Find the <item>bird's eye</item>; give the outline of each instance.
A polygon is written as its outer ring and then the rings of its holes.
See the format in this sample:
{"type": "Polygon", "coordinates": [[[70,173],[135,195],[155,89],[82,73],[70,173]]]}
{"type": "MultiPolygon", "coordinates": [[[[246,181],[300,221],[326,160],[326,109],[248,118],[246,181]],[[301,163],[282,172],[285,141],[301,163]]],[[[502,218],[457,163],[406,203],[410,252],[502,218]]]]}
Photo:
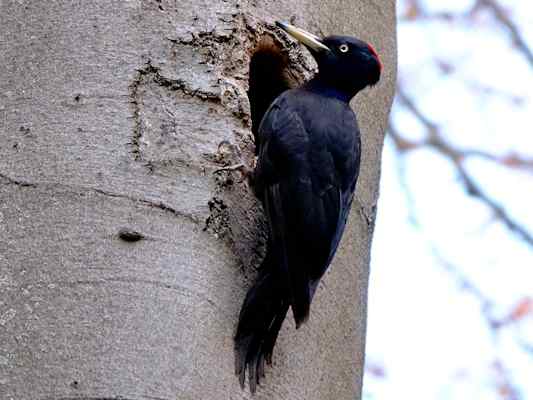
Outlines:
{"type": "Polygon", "coordinates": [[[339,51],[343,53],[344,53],[348,52],[349,48],[350,47],[346,44],[343,44],[339,46],[339,51]]]}

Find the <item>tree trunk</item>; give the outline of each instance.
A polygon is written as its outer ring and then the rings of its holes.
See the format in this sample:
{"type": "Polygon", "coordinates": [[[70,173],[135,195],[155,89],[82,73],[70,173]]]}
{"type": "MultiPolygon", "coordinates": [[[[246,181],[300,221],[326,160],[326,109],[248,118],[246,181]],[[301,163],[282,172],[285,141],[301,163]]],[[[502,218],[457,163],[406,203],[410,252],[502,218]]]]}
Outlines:
{"type": "Polygon", "coordinates": [[[253,156],[248,102],[246,94],[248,63],[256,41],[268,32],[289,48],[296,76],[308,77],[312,66],[309,56],[272,26],[274,19],[288,19],[311,32],[352,34],[374,43],[386,67],[380,85],[361,94],[355,104],[363,135],[362,169],[352,214],[341,247],[314,300],[309,322],[296,332],[291,317],[286,320],[274,352],[274,362],[255,399],[359,399],[362,383],[369,253],[377,199],[381,147],[395,80],[395,17],[393,0],[327,0],[319,2],[300,0],[198,1],[150,0],[96,1],[2,1],[0,7],[0,399],[249,399],[249,390],[242,391],[234,374],[233,335],[239,309],[264,252],[266,227],[261,209],[247,185],[228,173],[212,174],[217,167],[242,161],[250,163],[253,156]]]}

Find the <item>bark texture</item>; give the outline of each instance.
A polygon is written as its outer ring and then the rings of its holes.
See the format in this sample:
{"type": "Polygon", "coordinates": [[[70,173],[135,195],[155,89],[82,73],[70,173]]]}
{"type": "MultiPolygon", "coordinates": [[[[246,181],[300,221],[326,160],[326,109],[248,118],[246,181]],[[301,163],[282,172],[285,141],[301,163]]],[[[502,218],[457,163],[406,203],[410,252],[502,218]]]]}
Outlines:
{"type": "Polygon", "coordinates": [[[359,95],[355,105],[362,131],[364,153],[354,208],[340,249],[315,298],[309,323],[297,331],[287,318],[274,353],[274,368],[270,370],[255,399],[359,399],[363,369],[369,253],[376,209],[382,141],[393,93],[396,63],[394,0],[250,0],[246,1],[160,0],[83,1],[1,0],[0,5],[0,399],[246,399],[251,394],[241,390],[234,375],[232,338],[239,309],[264,251],[266,227],[260,207],[247,187],[228,174],[213,175],[215,168],[240,161],[250,162],[253,154],[248,103],[246,93],[248,65],[252,49],[261,36],[269,33],[289,49],[295,77],[308,77],[314,66],[309,56],[272,27],[274,19],[288,20],[312,32],[350,34],[372,42],[386,65],[380,85],[359,95]]]}

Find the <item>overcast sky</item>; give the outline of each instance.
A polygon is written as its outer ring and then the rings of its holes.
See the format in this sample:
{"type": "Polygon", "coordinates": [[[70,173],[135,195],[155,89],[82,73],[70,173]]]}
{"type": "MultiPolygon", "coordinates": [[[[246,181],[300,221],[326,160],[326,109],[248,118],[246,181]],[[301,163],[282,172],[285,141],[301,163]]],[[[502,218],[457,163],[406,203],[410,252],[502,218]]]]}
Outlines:
{"type": "MultiPolygon", "coordinates": [[[[503,318],[522,299],[533,296],[533,248],[520,240],[495,219],[490,209],[466,194],[452,163],[431,149],[419,149],[399,158],[391,141],[387,140],[383,156],[381,190],[372,255],[367,346],[367,364],[383,368],[383,379],[369,373],[365,377],[365,399],[404,399],[415,400],[452,399],[505,399],[495,387],[504,375],[519,389],[522,399],[533,399],[533,353],[527,354],[520,346],[521,342],[533,347],[533,320],[532,316],[494,335],[483,315],[479,298],[463,288],[460,281],[438,260],[442,258],[475,284],[477,290],[496,304],[494,314],[503,318]],[[405,180],[410,196],[409,201],[401,181],[405,180]],[[495,362],[502,362],[503,373],[496,366],[495,362]]],[[[533,69],[513,46],[506,32],[495,23],[489,13],[481,13],[473,23],[462,20],[451,22],[400,22],[398,27],[400,78],[405,90],[432,121],[441,125],[447,139],[460,149],[477,148],[499,155],[506,155],[512,152],[533,158],[533,135],[531,124],[533,113],[533,69]],[[444,74],[436,61],[453,66],[449,74],[444,74]]],[[[475,180],[533,235],[533,171],[519,172],[479,158],[473,158],[465,164],[475,180]]],[[[511,17],[518,23],[529,45],[533,49],[533,1],[501,1],[511,12],[511,17]]],[[[392,116],[399,131],[411,140],[425,137],[424,127],[399,105],[395,105],[392,116]]],[[[431,12],[466,10],[473,3],[469,0],[422,1],[431,12]]],[[[399,16],[406,4],[399,1],[399,16]]]]}

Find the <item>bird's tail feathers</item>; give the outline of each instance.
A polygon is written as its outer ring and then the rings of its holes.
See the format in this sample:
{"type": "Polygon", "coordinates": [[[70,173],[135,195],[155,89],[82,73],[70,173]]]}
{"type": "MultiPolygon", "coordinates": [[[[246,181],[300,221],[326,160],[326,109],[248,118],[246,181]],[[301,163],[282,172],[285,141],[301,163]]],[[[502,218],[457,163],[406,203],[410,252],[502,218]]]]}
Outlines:
{"type": "Polygon", "coordinates": [[[263,271],[252,288],[248,292],[241,309],[237,331],[235,338],[236,373],[239,377],[240,384],[244,389],[246,370],[248,370],[248,377],[251,392],[254,393],[257,385],[264,376],[264,363],[271,365],[273,349],[280,329],[287,313],[289,305],[273,275],[269,272],[263,271]]]}
{"type": "Polygon", "coordinates": [[[301,294],[305,296],[299,296],[301,297],[296,296],[294,301],[291,307],[292,308],[296,329],[298,329],[302,324],[306,323],[309,317],[310,307],[310,301],[309,292],[307,288],[305,288],[305,293],[303,290],[301,294]],[[301,299],[299,301],[295,299],[301,299]]]}

